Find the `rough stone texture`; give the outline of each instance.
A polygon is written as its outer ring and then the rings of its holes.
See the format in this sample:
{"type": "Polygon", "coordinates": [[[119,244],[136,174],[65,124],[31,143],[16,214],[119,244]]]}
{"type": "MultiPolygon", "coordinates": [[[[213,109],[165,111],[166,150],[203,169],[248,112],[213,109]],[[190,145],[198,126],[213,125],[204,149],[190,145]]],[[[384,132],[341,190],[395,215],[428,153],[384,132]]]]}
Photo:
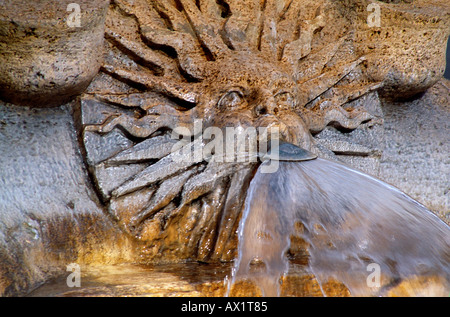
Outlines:
{"type": "MultiPolygon", "coordinates": [[[[406,98],[423,91],[430,87],[441,78],[445,70],[445,51],[447,39],[450,33],[450,3],[445,0],[419,0],[415,1],[382,1],[387,3],[376,2],[380,7],[381,18],[379,27],[371,27],[360,18],[355,39],[355,45],[358,51],[368,55],[367,72],[372,80],[383,80],[384,86],[379,92],[383,95],[395,99],[406,98]]],[[[374,1],[351,1],[356,9],[357,14],[361,17],[368,17],[367,5],[374,1]]]]}
{"type": "Polygon", "coordinates": [[[386,98],[399,99],[414,95],[433,85],[443,74],[445,62],[445,42],[450,31],[448,3],[444,1],[416,1],[413,5],[401,2],[391,3],[378,2],[381,24],[374,27],[367,22],[369,1],[272,1],[261,3],[257,1],[226,1],[220,5],[213,1],[170,1],[151,5],[145,0],[133,1],[117,0],[111,4],[106,21],[105,61],[98,76],[81,98],[79,127],[90,173],[103,202],[125,232],[148,244],[142,254],[152,261],[175,261],[185,259],[208,261],[234,259],[237,240],[235,234],[244,200],[238,193],[244,193],[256,165],[211,164],[208,160],[177,162],[175,154],[160,150],[153,138],[167,139],[174,129],[181,127],[195,132],[194,119],[203,119],[199,133],[212,126],[222,129],[226,127],[278,127],[284,140],[311,150],[323,157],[343,162],[375,176],[379,174],[379,164],[385,142],[383,115],[379,94],[386,98]],[[104,161],[95,160],[103,150],[104,161]]]}
{"type": "Polygon", "coordinates": [[[344,26],[360,16],[335,16],[342,6],[331,1],[269,1],[265,6],[257,1],[233,1],[220,5],[213,1],[149,2],[142,0],[132,2],[120,0],[112,2],[106,21],[105,61],[98,76],[82,96],[80,106],[80,134],[90,172],[100,195],[109,212],[125,231],[148,245],[142,252],[150,261],[176,261],[194,259],[205,261],[232,260],[235,256],[237,228],[246,190],[257,162],[235,163],[211,163],[208,158],[181,161],[178,154],[161,151],[152,138],[168,138],[178,127],[188,130],[196,140],[187,147],[202,143],[200,151],[207,148],[207,142],[200,141],[199,134],[211,126],[224,132],[228,126],[243,130],[250,127],[280,128],[280,139],[310,150],[323,156],[349,163],[373,174],[377,174],[383,130],[381,106],[377,92],[382,80],[372,81],[364,74],[366,57],[356,51],[347,28],[339,29],[328,20],[344,26]],[[97,161],[99,147],[106,153],[104,161],[97,161]],[[202,125],[197,132],[195,123],[199,118],[202,125]]]}
{"type": "Polygon", "coordinates": [[[380,178],[396,186],[432,210],[448,223],[450,223],[449,183],[450,167],[450,138],[449,134],[450,124],[450,80],[442,79],[419,98],[411,101],[401,102],[383,102],[383,108],[385,115],[385,147],[380,165],[380,178]]]}
{"type": "Polygon", "coordinates": [[[102,60],[102,52],[99,48],[103,45],[104,23],[106,10],[109,0],[92,0],[76,1],[64,0],[38,1],[32,2],[25,0],[3,0],[0,4],[0,75],[0,100],[36,107],[42,106],[47,107],[60,105],[84,91],[98,71],[102,60]],[[69,26],[67,22],[73,22],[71,16],[75,13],[74,9],[68,10],[70,2],[80,6],[80,26],[69,26]]]}
{"type": "Polygon", "coordinates": [[[69,105],[51,109],[33,109],[1,103],[0,108],[0,259],[0,295],[14,295],[29,291],[64,269],[71,262],[97,264],[129,262],[134,260],[133,243],[117,229],[104,213],[90,184],[79,152],[69,105]]]}

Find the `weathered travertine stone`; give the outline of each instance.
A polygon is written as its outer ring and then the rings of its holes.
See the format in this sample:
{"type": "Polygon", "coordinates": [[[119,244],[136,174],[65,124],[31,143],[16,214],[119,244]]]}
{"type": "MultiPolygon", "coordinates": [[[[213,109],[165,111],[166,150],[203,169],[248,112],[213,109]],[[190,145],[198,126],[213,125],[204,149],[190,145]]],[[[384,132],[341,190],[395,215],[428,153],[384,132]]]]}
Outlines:
{"type": "Polygon", "coordinates": [[[385,116],[385,146],[381,160],[379,177],[389,183],[393,184],[417,200],[423,203],[450,225],[450,206],[448,176],[450,172],[450,164],[449,157],[450,147],[449,136],[450,124],[449,120],[450,112],[450,80],[442,79],[429,89],[419,98],[405,102],[384,102],[383,109],[385,116]]]}
{"type": "Polygon", "coordinates": [[[38,1],[18,0],[5,0],[0,2],[0,99],[17,104],[39,107],[59,106],[84,91],[98,71],[102,61],[102,46],[103,40],[105,15],[109,0],[83,0],[79,1],[63,0],[38,1]]]}
{"type": "Polygon", "coordinates": [[[70,105],[49,109],[34,109],[0,102],[0,269],[0,295],[8,296],[26,293],[56,275],[66,270],[66,266],[71,263],[95,265],[99,264],[131,262],[136,259],[134,242],[124,235],[104,213],[89,182],[78,147],[72,118],[70,105]]]}

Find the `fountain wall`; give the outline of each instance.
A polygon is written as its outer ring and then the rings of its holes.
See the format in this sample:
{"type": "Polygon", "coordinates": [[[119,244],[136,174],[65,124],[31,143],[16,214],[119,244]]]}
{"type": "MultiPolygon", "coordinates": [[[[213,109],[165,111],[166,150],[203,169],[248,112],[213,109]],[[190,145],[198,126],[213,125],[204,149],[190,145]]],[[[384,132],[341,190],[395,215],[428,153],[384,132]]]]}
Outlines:
{"type": "MultiPolygon", "coordinates": [[[[26,98],[10,98],[29,92],[11,90],[14,84],[1,84],[9,90],[2,90],[0,111],[0,294],[10,296],[25,294],[42,283],[64,271],[69,263],[78,263],[82,265],[103,265],[147,262],[148,258],[142,257],[143,246],[133,237],[123,233],[123,229],[106,209],[95,180],[86,162],[86,153],[80,141],[80,96],[70,101],[49,102],[48,96],[37,98],[35,106],[26,98]]],[[[390,21],[388,26],[375,29],[365,26],[367,11],[364,3],[356,5],[354,1],[345,1],[335,6],[328,6],[327,13],[332,12],[336,23],[346,29],[345,21],[354,17],[360,30],[351,41],[356,52],[368,56],[370,80],[385,80],[385,88],[352,102],[356,108],[362,105],[378,120],[344,133],[330,125],[314,135],[322,156],[349,164],[398,187],[436,213],[440,218],[449,223],[450,211],[448,200],[447,178],[449,167],[448,117],[450,100],[450,82],[442,77],[445,64],[445,42],[450,32],[448,6],[445,1],[419,1],[413,8],[401,3],[382,7],[382,21],[390,21]],[[416,44],[408,47],[409,39],[415,39],[416,44]],[[402,96],[407,100],[391,100],[402,96]]],[[[131,87],[101,79],[109,76],[104,66],[87,90],[86,85],[95,74],[91,74],[80,84],[71,82],[70,97],[103,90],[118,92],[131,87]]],[[[312,40],[312,44],[323,45],[327,36],[334,36],[330,28],[325,27],[315,34],[323,34],[312,40]]],[[[98,59],[82,59],[93,63],[86,68],[98,70],[98,59]]],[[[309,13],[315,10],[309,1],[304,1],[309,13]]],[[[1,65],[21,65],[4,60],[1,65]]],[[[41,76],[37,76],[36,88],[42,83],[41,76]]],[[[20,82],[24,78],[16,75],[13,79],[20,82]]],[[[6,48],[0,56],[7,59],[6,48]]],[[[50,99],[62,93],[58,89],[50,99]]],[[[133,87],[127,92],[135,92],[137,88],[133,87]]],[[[86,36],[86,29],[79,35],[86,36]]],[[[36,92],[30,89],[30,97],[36,92]]],[[[17,75],[17,70],[9,71],[17,75]]]]}

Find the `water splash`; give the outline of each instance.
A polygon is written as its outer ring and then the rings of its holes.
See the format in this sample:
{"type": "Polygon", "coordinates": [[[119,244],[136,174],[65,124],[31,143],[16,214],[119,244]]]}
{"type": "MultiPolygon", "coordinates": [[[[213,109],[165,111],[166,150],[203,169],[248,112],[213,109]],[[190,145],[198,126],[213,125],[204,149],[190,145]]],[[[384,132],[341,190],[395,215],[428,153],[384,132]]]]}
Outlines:
{"type": "Polygon", "coordinates": [[[239,239],[238,254],[228,288],[237,281],[244,278],[253,280],[260,288],[264,296],[280,296],[280,277],[288,272],[289,262],[286,253],[291,246],[291,236],[297,236],[305,241],[309,255],[309,266],[319,283],[334,278],[344,283],[354,296],[383,295],[383,289],[411,276],[439,276],[450,282],[450,227],[423,206],[395,188],[377,179],[340,164],[322,159],[300,162],[280,162],[279,169],[276,173],[264,174],[259,169],[250,185],[238,233],[239,239]],[[367,281],[372,267],[379,267],[381,287],[374,287],[367,281]]]}

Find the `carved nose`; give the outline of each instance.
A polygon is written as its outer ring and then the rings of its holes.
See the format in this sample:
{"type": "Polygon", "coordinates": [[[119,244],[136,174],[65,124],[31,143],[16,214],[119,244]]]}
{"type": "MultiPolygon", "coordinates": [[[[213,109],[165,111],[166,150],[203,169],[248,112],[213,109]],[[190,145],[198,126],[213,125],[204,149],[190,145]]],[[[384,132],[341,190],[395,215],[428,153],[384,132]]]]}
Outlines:
{"type": "Polygon", "coordinates": [[[257,116],[262,116],[268,114],[268,110],[266,106],[264,105],[257,105],[259,106],[255,107],[255,112],[257,116]]]}
{"type": "Polygon", "coordinates": [[[261,157],[262,161],[268,160],[289,161],[303,161],[316,159],[317,155],[311,152],[290,143],[281,141],[273,142],[275,140],[271,140],[268,144],[269,148],[266,154],[261,157]]]}

